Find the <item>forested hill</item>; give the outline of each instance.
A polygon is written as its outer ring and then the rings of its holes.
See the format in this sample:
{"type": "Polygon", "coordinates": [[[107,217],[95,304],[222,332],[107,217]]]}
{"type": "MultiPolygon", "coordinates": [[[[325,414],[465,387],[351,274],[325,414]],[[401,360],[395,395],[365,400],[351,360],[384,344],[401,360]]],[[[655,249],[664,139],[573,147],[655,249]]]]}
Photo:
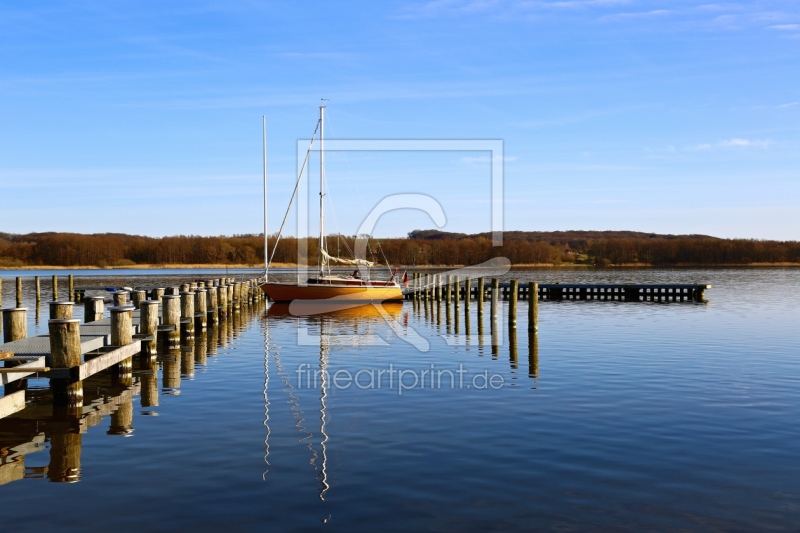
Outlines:
{"type": "MultiPolygon", "coordinates": [[[[547,232],[531,231],[503,231],[503,239],[507,241],[544,242],[555,246],[566,245],[575,250],[586,250],[591,243],[598,240],[619,239],[635,239],[639,240],[654,239],[716,239],[709,236],[696,234],[684,235],[661,234],[629,231],[605,231],[572,230],[547,232]]],[[[480,238],[492,239],[492,233],[488,232],[471,234],[444,232],[436,230],[414,230],[407,235],[411,239],[436,240],[460,240],[480,238]]]]}
{"type": "MultiPolygon", "coordinates": [[[[367,259],[398,266],[429,265],[437,266],[478,264],[494,257],[507,257],[514,265],[538,265],[587,264],[591,265],[636,264],[662,266],[685,265],[745,265],[757,263],[785,263],[800,264],[800,242],[718,238],[702,235],[665,235],[627,231],[610,231],[504,232],[502,247],[493,247],[491,233],[470,235],[429,230],[414,230],[405,238],[371,239],[367,259]]],[[[0,232],[0,267],[53,266],[76,267],[86,266],[115,267],[142,265],[263,265],[264,243],[262,235],[152,237],[120,234],[36,233],[21,235],[0,232]]],[[[298,263],[298,250],[307,250],[306,263],[317,264],[317,238],[300,239],[283,236],[273,257],[274,263],[298,263]]],[[[344,256],[346,250],[355,248],[353,236],[328,235],[328,249],[344,256]]],[[[270,252],[276,237],[270,236],[270,252]]]]}

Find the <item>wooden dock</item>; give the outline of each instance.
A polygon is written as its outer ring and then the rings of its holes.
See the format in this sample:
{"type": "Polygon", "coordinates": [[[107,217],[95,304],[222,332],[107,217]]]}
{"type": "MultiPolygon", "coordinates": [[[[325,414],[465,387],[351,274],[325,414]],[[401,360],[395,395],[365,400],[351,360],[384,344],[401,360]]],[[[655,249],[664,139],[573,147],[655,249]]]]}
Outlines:
{"type": "MultiPolygon", "coordinates": [[[[188,283],[166,288],[138,288],[132,291],[115,291],[110,299],[107,295],[86,297],[86,289],[75,289],[70,275],[69,291],[70,301],[50,301],[49,334],[27,337],[27,308],[21,307],[21,279],[17,279],[17,307],[2,310],[4,341],[0,346],[0,382],[4,387],[4,395],[0,400],[0,418],[19,412],[26,407],[27,379],[32,378],[49,378],[53,404],[79,409],[83,407],[83,382],[104,371],[110,371],[126,383],[131,371],[133,356],[156,357],[157,343],[174,348],[187,339],[193,341],[195,333],[217,324],[240,310],[265,299],[256,279],[242,281],[226,278],[188,283]],[[84,303],[84,323],[72,318],[74,303],[84,303]],[[106,308],[104,304],[114,302],[113,306],[106,308]]],[[[36,278],[37,300],[39,304],[39,284],[36,278]]],[[[57,282],[54,275],[54,295],[57,295],[57,282]]]]}

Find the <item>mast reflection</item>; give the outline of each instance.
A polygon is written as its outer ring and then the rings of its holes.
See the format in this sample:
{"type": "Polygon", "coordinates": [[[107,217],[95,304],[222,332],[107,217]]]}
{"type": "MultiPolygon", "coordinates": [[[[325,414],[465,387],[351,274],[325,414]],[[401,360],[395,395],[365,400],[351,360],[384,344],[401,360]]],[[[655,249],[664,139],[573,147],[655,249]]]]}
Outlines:
{"type": "Polygon", "coordinates": [[[265,328],[265,426],[267,430],[265,441],[265,461],[268,466],[269,408],[267,393],[269,381],[269,357],[271,352],[272,360],[290,398],[290,409],[296,421],[296,427],[304,436],[299,440],[307,445],[311,453],[310,463],[316,473],[315,480],[319,485],[319,498],[324,502],[331,487],[328,478],[328,448],[331,438],[327,429],[330,416],[328,403],[330,382],[329,370],[331,346],[358,346],[385,343],[382,337],[373,334],[373,328],[379,324],[390,327],[396,334],[401,335],[402,324],[399,320],[403,309],[403,303],[392,303],[357,305],[347,302],[335,303],[295,302],[291,304],[274,303],[267,311],[267,324],[265,328]],[[319,334],[319,355],[317,367],[318,376],[314,376],[314,385],[319,384],[319,435],[315,436],[305,425],[298,395],[294,393],[290,376],[285,370],[280,360],[279,348],[269,344],[270,321],[281,322],[293,322],[300,336],[302,330],[301,325],[315,326],[319,334]]]}

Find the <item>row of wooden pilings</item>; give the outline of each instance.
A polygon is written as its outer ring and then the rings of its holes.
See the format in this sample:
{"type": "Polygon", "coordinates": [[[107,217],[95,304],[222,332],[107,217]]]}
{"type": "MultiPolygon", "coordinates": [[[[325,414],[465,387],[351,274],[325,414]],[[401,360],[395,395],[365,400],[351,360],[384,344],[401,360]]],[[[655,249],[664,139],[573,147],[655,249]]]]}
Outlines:
{"type": "MultiPolygon", "coordinates": [[[[74,277],[71,273],[68,278],[67,301],[79,302],[81,291],[76,291],[74,284],[74,277]]],[[[23,277],[16,277],[16,307],[22,307],[23,297],[23,277]]],[[[53,275],[51,281],[51,291],[52,301],[59,301],[59,279],[57,275],[53,275]]],[[[40,276],[34,276],[35,292],[35,297],[37,302],[42,302],[42,293],[41,280],[40,276]]],[[[0,308],[2,305],[2,291],[3,281],[0,277],[0,308]]]]}
{"type": "MultiPolygon", "coordinates": [[[[414,273],[412,289],[408,294],[415,301],[443,301],[447,303],[452,301],[457,309],[462,298],[467,309],[474,294],[476,300],[478,316],[483,315],[484,299],[489,287],[490,313],[492,317],[496,317],[499,311],[499,301],[501,294],[499,279],[491,278],[487,287],[485,278],[478,278],[473,291],[471,278],[466,278],[463,282],[456,276],[432,274],[414,273]]],[[[518,280],[511,280],[508,290],[505,295],[509,302],[509,325],[512,329],[517,327],[517,305],[520,288],[518,280]]],[[[538,298],[530,298],[528,308],[528,330],[534,332],[538,330],[538,298]]],[[[538,294],[538,282],[529,282],[527,294],[538,294]]]]}
{"type": "MultiPolygon", "coordinates": [[[[157,352],[157,343],[160,339],[169,348],[178,347],[182,340],[193,340],[196,331],[203,331],[210,325],[218,324],[247,306],[263,301],[265,297],[256,280],[236,281],[230,277],[182,284],[171,287],[113,292],[113,306],[107,307],[110,314],[110,347],[124,347],[141,341],[141,354],[154,358],[157,352]],[[139,333],[134,335],[133,318],[134,310],[139,310],[139,333]]],[[[82,363],[80,320],[73,317],[74,301],[51,301],[49,305],[50,316],[48,324],[50,353],[45,359],[46,368],[40,371],[54,373],[60,377],[50,377],[54,404],[80,408],[83,401],[82,381],[74,377],[75,371],[82,363]]],[[[1,310],[4,342],[8,343],[27,338],[27,308],[22,307],[19,297],[21,284],[18,277],[18,307],[1,310]]],[[[84,325],[91,325],[104,318],[106,297],[102,296],[84,297],[84,325]]],[[[132,357],[127,357],[114,365],[122,384],[132,379],[132,357]]],[[[5,393],[13,392],[18,384],[14,382],[5,384],[5,393]]],[[[6,367],[15,364],[7,360],[6,367]]]]}

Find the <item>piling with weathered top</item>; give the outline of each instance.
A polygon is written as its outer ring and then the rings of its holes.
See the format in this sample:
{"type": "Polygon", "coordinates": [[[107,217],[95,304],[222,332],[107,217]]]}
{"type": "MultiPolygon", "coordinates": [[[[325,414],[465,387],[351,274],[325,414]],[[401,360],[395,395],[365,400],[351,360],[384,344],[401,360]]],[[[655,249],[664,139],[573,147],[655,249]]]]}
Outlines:
{"type": "Polygon", "coordinates": [[[195,293],[195,325],[196,329],[204,330],[207,326],[207,292],[205,288],[198,288],[195,293]]]}
{"type": "Polygon", "coordinates": [[[68,300],[73,302],[74,298],[74,276],[70,273],[68,276],[68,289],[69,291],[68,296],[68,300]]]}
{"type": "Polygon", "coordinates": [[[212,325],[218,324],[219,320],[218,309],[218,287],[209,284],[207,291],[207,312],[209,320],[212,325]]]}
{"type": "Polygon", "coordinates": [[[39,276],[35,276],[35,293],[36,303],[41,302],[41,293],[40,278],[39,276]]]}
{"type": "MultiPolygon", "coordinates": [[[[81,352],[79,319],[51,319],[48,323],[49,328],[50,354],[48,364],[54,368],[74,368],[81,364],[81,352]]],[[[73,381],[69,379],[51,379],[51,387],[54,404],[70,407],[79,407],[83,405],[83,394],[82,381],[73,381]]]]}
{"type": "Polygon", "coordinates": [[[104,298],[101,296],[92,296],[84,299],[84,322],[88,323],[103,319],[104,311],[104,298]]]}
{"type": "Polygon", "coordinates": [[[140,302],[146,300],[146,290],[135,290],[132,294],[132,303],[135,309],[140,309],[140,302]]]}
{"type": "Polygon", "coordinates": [[[3,317],[3,321],[4,343],[12,342],[20,339],[27,338],[27,308],[19,308],[2,309],[3,317]]]}
{"type": "Polygon", "coordinates": [[[187,338],[192,338],[194,335],[194,317],[195,313],[194,308],[194,293],[185,291],[180,293],[181,303],[181,335],[187,338]]]}
{"type": "Polygon", "coordinates": [[[175,326],[172,330],[167,332],[167,346],[173,346],[179,344],[181,327],[180,323],[181,311],[181,297],[177,295],[165,294],[162,298],[162,324],[166,326],[175,326]]]}
{"type": "Polygon", "coordinates": [[[220,320],[225,320],[227,316],[228,300],[228,289],[226,285],[222,284],[218,288],[218,302],[219,316],[220,320]]]}
{"type": "Polygon", "coordinates": [[[124,346],[132,343],[132,318],[133,306],[115,306],[109,307],[111,318],[111,325],[110,344],[113,346],[124,346]]]}
{"type": "MultiPolygon", "coordinates": [[[[109,308],[111,315],[111,340],[110,342],[112,346],[125,346],[133,343],[133,326],[132,315],[134,309],[132,305],[124,306],[113,306],[109,308]]],[[[132,371],[132,357],[128,357],[116,365],[118,384],[130,386],[133,382],[132,371]]]]}
{"type": "Polygon", "coordinates": [[[21,309],[23,300],[22,277],[16,277],[16,307],[21,309]]]}
{"type": "Polygon", "coordinates": [[[156,355],[157,351],[157,333],[159,322],[158,309],[160,303],[156,300],[144,300],[140,302],[140,333],[146,335],[152,336],[152,340],[143,342],[142,347],[145,354],[152,357],[156,355]]]}
{"type": "Polygon", "coordinates": [[[113,296],[114,305],[118,307],[122,306],[126,306],[128,303],[128,291],[116,291],[113,296]]]}
{"type": "Polygon", "coordinates": [[[53,301],[49,302],[49,315],[50,319],[69,319],[73,318],[73,311],[74,303],[65,301],[53,301]]]}

